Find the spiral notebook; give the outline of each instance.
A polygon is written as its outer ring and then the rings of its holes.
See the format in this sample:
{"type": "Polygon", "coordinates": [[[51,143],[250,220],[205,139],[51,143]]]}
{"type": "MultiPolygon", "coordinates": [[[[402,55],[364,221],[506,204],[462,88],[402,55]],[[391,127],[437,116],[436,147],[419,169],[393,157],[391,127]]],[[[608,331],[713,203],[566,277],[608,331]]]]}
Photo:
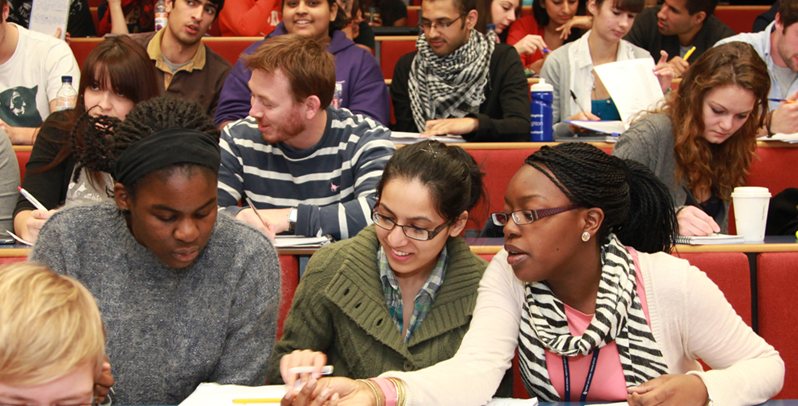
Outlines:
{"type": "Polygon", "coordinates": [[[732,235],[718,233],[708,236],[677,236],[676,241],[677,244],[692,245],[705,245],[728,244],[740,244],[744,243],[744,238],[740,235],[732,235]]]}

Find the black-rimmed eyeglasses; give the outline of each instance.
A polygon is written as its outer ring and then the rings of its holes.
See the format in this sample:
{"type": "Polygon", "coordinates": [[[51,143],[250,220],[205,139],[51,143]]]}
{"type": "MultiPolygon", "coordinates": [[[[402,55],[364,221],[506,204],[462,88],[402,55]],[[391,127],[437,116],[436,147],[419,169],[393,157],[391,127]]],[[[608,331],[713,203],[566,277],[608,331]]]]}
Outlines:
{"type": "Polygon", "coordinates": [[[442,231],[451,223],[447,222],[431,230],[424,229],[409,225],[399,225],[393,218],[385,216],[375,211],[372,213],[372,218],[375,224],[379,227],[389,231],[392,230],[397,226],[401,228],[405,236],[413,240],[424,241],[431,240],[442,231]]]}
{"type": "Polygon", "coordinates": [[[519,210],[512,212],[495,212],[491,214],[491,218],[494,225],[499,226],[505,226],[511,218],[516,225],[523,225],[532,223],[543,218],[557,214],[577,208],[575,205],[564,206],[564,207],[540,209],[536,210],[519,210]]]}
{"type": "Polygon", "coordinates": [[[433,21],[429,20],[423,19],[419,22],[419,28],[423,31],[428,31],[432,28],[435,28],[436,30],[440,30],[448,28],[457,21],[464,17],[464,15],[460,15],[455,19],[451,20],[447,19],[441,19],[433,21]]]}

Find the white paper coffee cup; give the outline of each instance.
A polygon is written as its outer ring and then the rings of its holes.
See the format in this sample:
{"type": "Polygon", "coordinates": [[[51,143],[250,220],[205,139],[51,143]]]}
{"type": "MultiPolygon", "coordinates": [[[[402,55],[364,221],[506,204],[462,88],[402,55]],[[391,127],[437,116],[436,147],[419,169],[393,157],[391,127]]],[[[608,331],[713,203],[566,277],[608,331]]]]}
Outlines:
{"type": "Polygon", "coordinates": [[[736,229],[738,235],[742,235],[745,242],[760,242],[764,240],[768,209],[771,195],[766,187],[736,187],[731,196],[733,201],[736,229]]]}

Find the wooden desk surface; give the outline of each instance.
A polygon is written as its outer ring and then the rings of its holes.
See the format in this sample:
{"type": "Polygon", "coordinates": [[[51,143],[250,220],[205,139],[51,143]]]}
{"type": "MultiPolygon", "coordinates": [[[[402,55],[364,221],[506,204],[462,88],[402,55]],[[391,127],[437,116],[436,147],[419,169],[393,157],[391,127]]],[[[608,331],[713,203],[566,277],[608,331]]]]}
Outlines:
{"type": "MultiPolygon", "coordinates": [[[[759,243],[736,244],[700,245],[685,245],[679,244],[674,247],[673,253],[727,252],[757,253],[774,252],[798,252],[798,241],[795,237],[789,236],[767,236],[765,242],[759,243]]],[[[478,255],[481,254],[491,255],[496,253],[502,249],[502,243],[500,238],[491,238],[489,239],[468,239],[471,246],[471,251],[478,255]]]]}

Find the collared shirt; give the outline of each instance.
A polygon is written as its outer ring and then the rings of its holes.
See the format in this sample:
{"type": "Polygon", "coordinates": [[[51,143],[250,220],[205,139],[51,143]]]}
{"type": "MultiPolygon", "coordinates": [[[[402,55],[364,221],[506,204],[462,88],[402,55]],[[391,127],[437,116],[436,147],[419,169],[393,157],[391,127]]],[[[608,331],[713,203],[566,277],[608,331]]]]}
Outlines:
{"type": "MultiPolygon", "coordinates": [[[[775,73],[777,67],[771,55],[771,34],[775,28],[775,21],[768,25],[764,31],[753,33],[743,33],[718,41],[715,46],[720,45],[734,41],[738,41],[750,44],[765,62],[767,66],[771,84],[768,97],[771,98],[783,99],[788,98],[798,90],[798,77],[789,84],[781,83],[775,73]]],[[[779,106],[779,102],[769,101],[769,109],[774,110],[779,106]]]]}
{"type": "MultiPolygon", "coordinates": [[[[541,72],[541,77],[554,86],[553,115],[553,122],[557,123],[581,110],[569,93],[573,92],[586,111],[590,112],[592,94],[595,78],[593,74],[594,67],[588,41],[591,31],[588,31],[576,41],[566,44],[552,52],[547,58],[541,72]]],[[[646,58],[650,55],[647,51],[625,40],[620,40],[616,56],[616,61],[646,58]]]]}
{"type": "MultiPolygon", "coordinates": [[[[428,279],[416,295],[414,302],[414,310],[408,326],[404,341],[409,341],[414,331],[421,323],[428,313],[435,299],[436,294],[444,280],[447,258],[447,250],[444,246],[428,279]]],[[[400,331],[403,327],[403,302],[399,284],[388,262],[382,247],[378,251],[378,264],[381,282],[387,306],[390,314],[400,331]]]]}
{"type": "Polygon", "coordinates": [[[192,72],[194,69],[200,70],[204,68],[206,63],[206,48],[201,43],[192,59],[187,63],[179,67],[176,71],[172,71],[171,67],[165,60],[162,51],[161,44],[165,30],[164,28],[156,33],[147,46],[147,52],[149,56],[155,63],[156,68],[164,73],[164,79],[163,88],[168,89],[172,79],[177,72],[182,71],[192,72]]]}

